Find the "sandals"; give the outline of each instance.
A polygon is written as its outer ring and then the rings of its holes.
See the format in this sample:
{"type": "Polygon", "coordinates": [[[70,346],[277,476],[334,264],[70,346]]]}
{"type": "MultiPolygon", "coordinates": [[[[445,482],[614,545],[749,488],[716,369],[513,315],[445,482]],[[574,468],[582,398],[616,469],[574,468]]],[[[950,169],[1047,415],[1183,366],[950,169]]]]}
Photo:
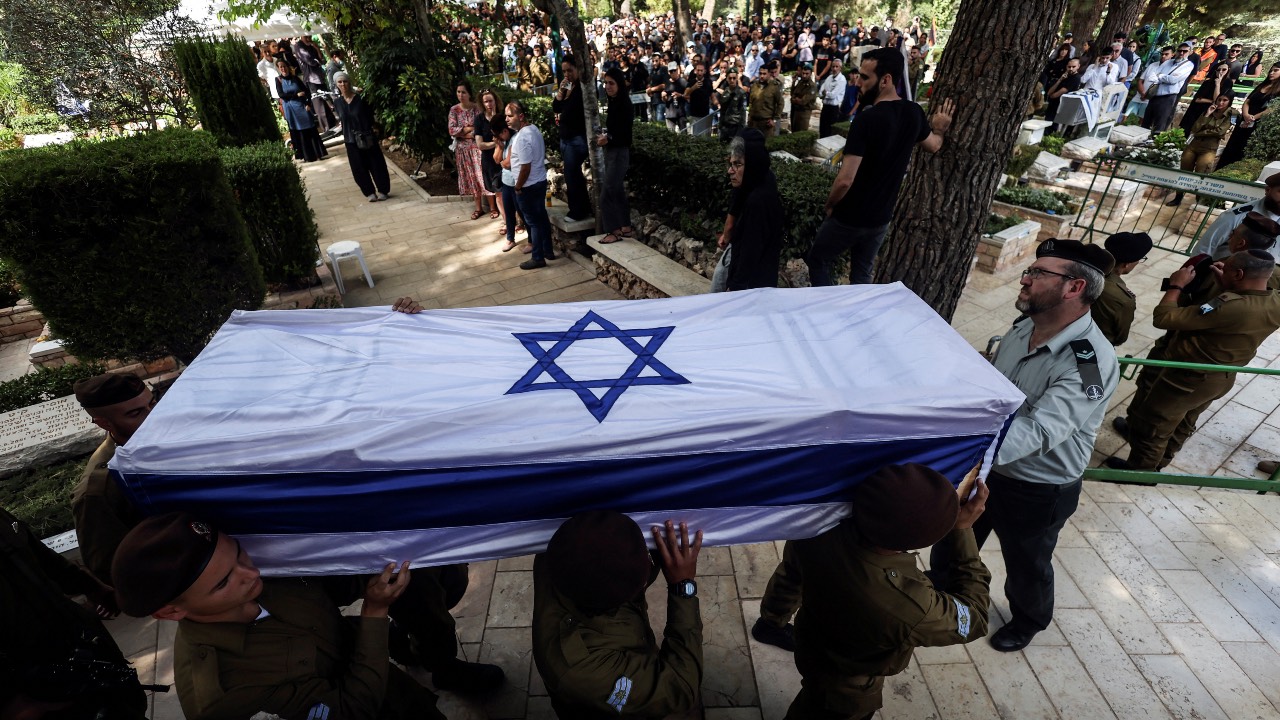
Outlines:
{"type": "Polygon", "coordinates": [[[611,232],[599,241],[602,244],[611,244],[625,239],[629,237],[616,232],[611,232]]]}
{"type": "Polygon", "coordinates": [[[498,219],[501,217],[501,213],[497,211],[492,211],[489,215],[490,219],[498,219]]]}
{"type": "Polygon", "coordinates": [[[635,238],[635,231],[633,227],[632,229],[624,231],[620,230],[613,233],[620,238],[635,238]]]}
{"type": "Polygon", "coordinates": [[[521,224],[516,227],[516,233],[527,233],[527,226],[521,224]]]}
{"type": "Polygon", "coordinates": [[[479,218],[485,214],[483,210],[474,210],[470,217],[471,220],[475,220],[479,218]]]}

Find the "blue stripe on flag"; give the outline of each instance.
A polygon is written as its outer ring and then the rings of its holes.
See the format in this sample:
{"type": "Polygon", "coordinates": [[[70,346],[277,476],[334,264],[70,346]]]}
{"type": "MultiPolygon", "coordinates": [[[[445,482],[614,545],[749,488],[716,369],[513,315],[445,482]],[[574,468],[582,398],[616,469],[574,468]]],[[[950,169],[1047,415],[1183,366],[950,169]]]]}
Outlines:
{"type": "Polygon", "coordinates": [[[129,474],[122,482],[147,515],[181,509],[192,511],[230,533],[370,532],[482,525],[566,517],[586,509],[609,508],[627,512],[702,507],[778,506],[843,501],[864,477],[882,465],[915,462],[933,467],[956,483],[981,459],[993,435],[891,440],[871,443],[831,444],[744,451],[533,464],[415,470],[226,475],[169,475],[129,474]]]}

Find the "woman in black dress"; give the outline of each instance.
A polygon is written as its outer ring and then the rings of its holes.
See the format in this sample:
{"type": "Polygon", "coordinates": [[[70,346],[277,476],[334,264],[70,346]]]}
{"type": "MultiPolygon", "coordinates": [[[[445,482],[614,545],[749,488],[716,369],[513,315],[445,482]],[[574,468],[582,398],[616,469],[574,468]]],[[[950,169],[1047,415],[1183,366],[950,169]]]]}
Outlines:
{"type": "Polygon", "coordinates": [[[1275,111],[1280,107],[1280,74],[1280,63],[1275,63],[1270,68],[1264,82],[1254,89],[1245,99],[1239,123],[1232,132],[1215,168],[1220,169],[1243,158],[1246,145],[1259,119],[1275,111]]]}
{"type": "Polygon", "coordinates": [[[349,76],[344,70],[334,73],[333,79],[339,94],[335,101],[335,111],[342,126],[349,164],[353,177],[361,192],[371,203],[389,198],[390,182],[388,168],[379,143],[372,110],[353,86],[349,76]]]}
{"type": "Polygon", "coordinates": [[[1227,95],[1234,99],[1232,83],[1228,77],[1230,70],[1229,64],[1221,63],[1212,77],[1207,78],[1200,86],[1193,97],[1179,124],[1189,139],[1196,122],[1215,101],[1221,95],[1227,95]]]}
{"type": "Polygon", "coordinates": [[[600,242],[606,244],[634,236],[630,221],[630,211],[625,185],[625,176],[629,168],[634,117],[625,79],[618,68],[612,68],[605,75],[604,84],[609,101],[608,108],[607,129],[597,136],[596,144],[604,148],[604,168],[600,202],[603,227],[609,232],[600,242]]]}
{"type": "Polygon", "coordinates": [[[279,74],[275,81],[296,159],[311,162],[327,156],[327,151],[320,140],[316,125],[316,121],[309,107],[311,93],[304,82],[295,74],[291,65],[282,59],[276,62],[279,74]]]}
{"type": "MultiPolygon", "coordinates": [[[[493,151],[496,145],[492,128],[494,119],[504,112],[504,106],[495,91],[491,89],[485,89],[480,93],[481,109],[474,122],[474,138],[477,146],[480,151],[481,161],[482,181],[485,188],[490,194],[488,198],[491,219],[499,219],[506,210],[502,202],[501,166],[493,158],[493,151]]],[[[499,234],[505,235],[505,227],[499,229],[499,234]]]]}

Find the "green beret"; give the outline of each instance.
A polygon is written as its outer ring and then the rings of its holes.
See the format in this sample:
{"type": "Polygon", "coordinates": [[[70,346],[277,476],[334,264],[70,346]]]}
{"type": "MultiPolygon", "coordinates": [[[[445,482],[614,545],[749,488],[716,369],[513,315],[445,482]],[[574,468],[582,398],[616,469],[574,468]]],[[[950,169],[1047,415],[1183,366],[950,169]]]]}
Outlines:
{"type": "Polygon", "coordinates": [[[182,595],[202,575],[217,546],[219,532],[185,512],[173,512],[144,519],[127,534],[116,551],[111,565],[112,580],[121,610],[130,616],[143,617],[150,615],[182,595]]]}
{"type": "Polygon", "coordinates": [[[1103,247],[1095,244],[1086,244],[1076,240],[1050,238],[1041,243],[1036,250],[1036,258],[1051,257],[1063,259],[1079,263],[1098,271],[1105,276],[1114,268],[1115,260],[1103,247]]]}
{"type": "Polygon", "coordinates": [[[1280,224],[1264,215],[1255,211],[1250,211],[1246,215],[1242,223],[1246,227],[1275,239],[1280,233],[1280,224]]]}
{"type": "Polygon", "coordinates": [[[73,389],[78,401],[84,409],[93,409],[112,405],[134,399],[147,389],[145,383],[135,375],[107,373],[78,381],[74,384],[73,389]]]}
{"type": "Polygon", "coordinates": [[[584,610],[606,610],[616,608],[642,594],[652,579],[654,567],[649,555],[643,531],[630,517],[614,511],[594,510],[575,515],[561,525],[549,542],[546,555],[551,582],[555,589],[584,610]]]}
{"type": "Polygon", "coordinates": [[[1113,257],[1116,263],[1127,263],[1140,260],[1148,254],[1154,245],[1151,237],[1147,233],[1141,232],[1136,233],[1122,232],[1109,236],[1104,244],[1105,248],[1113,257]]]}
{"type": "Polygon", "coordinates": [[[932,546],[953,530],[959,511],[959,501],[957,491],[946,477],[929,467],[917,464],[883,466],[854,489],[851,517],[862,536],[872,545],[889,550],[907,551],[932,546]]]}

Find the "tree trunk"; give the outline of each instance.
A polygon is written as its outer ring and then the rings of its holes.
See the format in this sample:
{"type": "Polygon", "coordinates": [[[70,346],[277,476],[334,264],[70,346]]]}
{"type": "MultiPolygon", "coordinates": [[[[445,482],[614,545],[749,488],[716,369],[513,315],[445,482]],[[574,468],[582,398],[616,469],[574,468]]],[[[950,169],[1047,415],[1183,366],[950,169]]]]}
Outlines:
{"type": "Polygon", "coordinates": [[[1071,13],[1071,22],[1068,30],[1074,34],[1073,43],[1078,51],[1083,51],[1084,41],[1094,39],[1093,34],[1097,27],[1108,0],[1072,0],[1071,13]]]}
{"type": "Polygon", "coordinates": [[[569,40],[571,49],[581,71],[578,91],[582,93],[589,151],[588,155],[593,181],[589,184],[593,215],[596,219],[597,232],[601,231],[602,217],[600,210],[601,181],[603,169],[603,149],[595,143],[592,129],[600,126],[598,101],[596,91],[595,67],[591,62],[583,23],[578,13],[570,8],[566,0],[532,0],[535,7],[544,12],[551,13],[557,17],[561,31],[569,40]]]}
{"type": "Polygon", "coordinates": [[[686,44],[692,37],[693,33],[692,27],[690,21],[689,0],[672,0],[672,5],[675,22],[676,36],[677,34],[675,46],[681,54],[685,52],[686,44]]]}
{"type": "Polygon", "coordinates": [[[1035,3],[1009,3],[1004,0],[964,0],[938,69],[931,101],[933,109],[949,98],[957,103],[953,124],[941,150],[935,155],[918,149],[913,155],[895,210],[892,228],[876,270],[876,282],[902,281],[946,319],[951,318],[966,282],[981,232],[988,217],[996,185],[1010,157],[1041,62],[1027,62],[1028,58],[1045,58],[1068,0],[1045,0],[1035,3]]]}
{"type": "Polygon", "coordinates": [[[700,17],[707,20],[709,22],[714,19],[716,0],[704,0],[703,8],[700,17]]]}
{"type": "Polygon", "coordinates": [[[1109,45],[1117,32],[1129,33],[1132,37],[1132,32],[1137,26],[1137,20],[1142,10],[1146,0],[1109,0],[1107,11],[1101,27],[1098,34],[1099,42],[1104,45],[1109,45]]]}
{"type": "Polygon", "coordinates": [[[1144,25],[1153,25],[1166,13],[1167,0],[1150,0],[1141,15],[1139,26],[1144,25]]]}

